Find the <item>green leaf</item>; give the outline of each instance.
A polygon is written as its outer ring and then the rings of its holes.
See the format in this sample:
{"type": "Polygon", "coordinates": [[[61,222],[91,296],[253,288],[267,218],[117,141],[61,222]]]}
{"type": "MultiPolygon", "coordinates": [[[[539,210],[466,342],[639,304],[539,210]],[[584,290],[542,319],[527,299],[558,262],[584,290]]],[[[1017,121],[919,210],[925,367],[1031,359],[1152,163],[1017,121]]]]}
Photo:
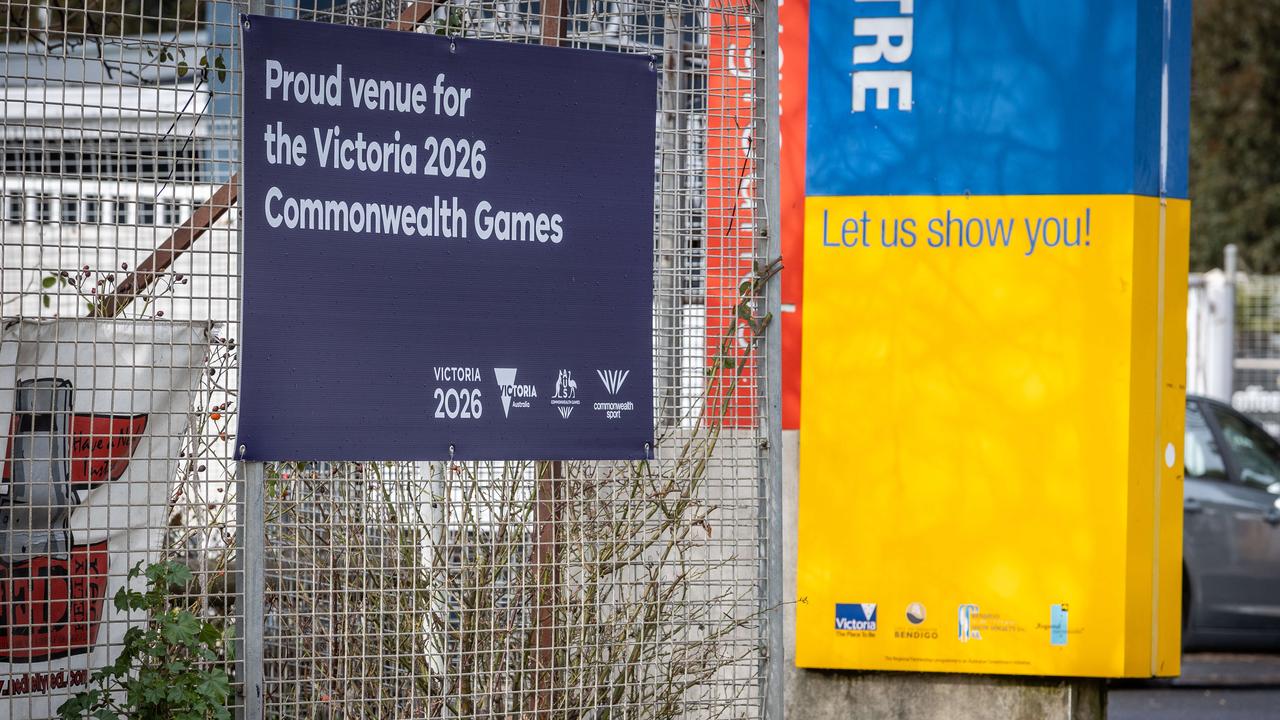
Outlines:
{"type": "Polygon", "coordinates": [[[216,626],[211,623],[204,623],[199,635],[199,640],[207,646],[215,645],[218,641],[222,639],[222,632],[216,626]]]}
{"type": "Polygon", "coordinates": [[[226,674],[221,672],[208,672],[196,688],[197,692],[217,703],[224,703],[230,692],[229,680],[226,674]]]}
{"type": "Polygon", "coordinates": [[[42,294],[41,299],[43,307],[47,308],[51,307],[51,301],[50,296],[46,294],[42,294]]]}
{"type": "Polygon", "coordinates": [[[177,73],[179,78],[184,78],[189,71],[189,66],[187,62],[183,61],[177,65],[177,73]]]}
{"type": "Polygon", "coordinates": [[[57,282],[59,276],[53,275],[49,275],[42,280],[42,288],[47,289],[53,287],[57,282]]]}
{"type": "Polygon", "coordinates": [[[88,690],[77,693],[61,704],[58,709],[59,716],[67,720],[78,720],[96,704],[101,694],[99,690],[88,690]]]}
{"type": "Polygon", "coordinates": [[[165,641],[171,644],[190,645],[194,643],[200,630],[200,625],[196,618],[186,611],[181,611],[174,620],[166,624],[162,629],[162,635],[165,641]]]}

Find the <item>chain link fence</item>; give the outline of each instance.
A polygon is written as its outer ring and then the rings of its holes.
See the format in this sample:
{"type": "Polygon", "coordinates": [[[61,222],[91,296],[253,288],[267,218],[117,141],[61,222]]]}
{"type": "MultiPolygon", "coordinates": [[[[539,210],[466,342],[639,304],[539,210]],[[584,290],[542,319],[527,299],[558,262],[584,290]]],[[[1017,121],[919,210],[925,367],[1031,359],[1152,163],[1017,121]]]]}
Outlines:
{"type": "MultiPolygon", "coordinates": [[[[776,48],[776,8],[746,2],[586,0],[416,2],[314,0],[262,3],[185,0],[33,0],[4,7],[3,102],[0,311],[7,318],[115,318],[154,328],[195,320],[208,328],[182,410],[131,450],[163,512],[131,522],[160,540],[161,551],[131,552],[112,563],[174,559],[193,575],[165,595],[170,606],[188,610],[220,633],[204,665],[231,668],[234,712],[285,718],[376,717],[760,717],[780,710],[778,584],[777,442],[775,284],[776,233],[770,235],[767,112],[776,90],[764,48],[776,48]],[[238,389],[240,76],[238,16],[245,11],[321,22],[655,55],[660,59],[654,222],[655,459],[642,462],[509,461],[454,463],[274,463],[246,483],[234,462],[238,389]]],[[[13,667],[0,680],[0,703],[12,717],[39,716],[50,708],[13,667]]],[[[99,498],[106,513],[138,506],[136,494],[99,498]]],[[[15,637],[37,621],[5,615],[0,635],[15,637]]],[[[138,392],[105,373],[101,393],[138,392]]],[[[2,496],[10,499],[12,447],[2,496]]],[[[119,345],[120,339],[89,338],[77,343],[119,345]]],[[[0,558],[5,583],[17,572],[0,558]]],[[[107,609],[105,623],[129,624],[107,609]]]]}

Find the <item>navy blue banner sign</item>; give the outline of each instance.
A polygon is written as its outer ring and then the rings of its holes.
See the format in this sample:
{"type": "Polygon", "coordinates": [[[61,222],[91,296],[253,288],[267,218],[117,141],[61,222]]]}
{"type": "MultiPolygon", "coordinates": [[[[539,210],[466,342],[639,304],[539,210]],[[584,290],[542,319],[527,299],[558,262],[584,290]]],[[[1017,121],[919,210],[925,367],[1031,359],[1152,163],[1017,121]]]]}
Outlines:
{"type": "Polygon", "coordinates": [[[636,459],[645,457],[653,437],[652,282],[656,76],[650,57],[375,30],[252,16],[243,19],[244,75],[244,279],[242,387],[238,442],[249,460],[386,459],[636,459]]]}

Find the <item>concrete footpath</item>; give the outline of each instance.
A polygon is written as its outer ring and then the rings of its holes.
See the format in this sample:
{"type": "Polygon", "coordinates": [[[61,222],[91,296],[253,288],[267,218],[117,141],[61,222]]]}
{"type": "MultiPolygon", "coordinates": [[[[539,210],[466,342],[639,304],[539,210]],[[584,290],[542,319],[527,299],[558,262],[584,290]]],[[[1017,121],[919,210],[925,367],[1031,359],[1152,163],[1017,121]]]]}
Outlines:
{"type": "MultiPolygon", "coordinates": [[[[1245,687],[1265,688],[1272,687],[1280,690],[1280,652],[1273,654],[1192,653],[1183,657],[1181,675],[1170,683],[1175,687],[1204,687],[1208,688],[1245,687]]],[[[1275,709],[1276,715],[1280,717],[1280,704],[1275,709]]]]}
{"type": "Polygon", "coordinates": [[[1157,683],[1113,682],[1108,698],[1108,720],[1199,720],[1204,717],[1219,720],[1268,720],[1280,717],[1280,654],[1250,654],[1198,653],[1185,656],[1182,664],[1183,674],[1171,682],[1157,683]]]}

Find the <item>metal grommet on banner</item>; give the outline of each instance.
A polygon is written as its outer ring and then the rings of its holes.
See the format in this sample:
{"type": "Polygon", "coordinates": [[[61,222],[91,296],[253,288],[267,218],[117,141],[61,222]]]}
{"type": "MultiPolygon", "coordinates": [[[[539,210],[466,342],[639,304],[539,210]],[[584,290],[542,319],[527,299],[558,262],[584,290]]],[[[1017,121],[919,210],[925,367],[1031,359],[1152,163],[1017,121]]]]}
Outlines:
{"type": "Polygon", "coordinates": [[[449,457],[449,461],[452,462],[454,458],[456,448],[454,444],[450,444],[448,447],[449,457]]]}
{"type": "Polygon", "coordinates": [[[455,39],[451,37],[450,40],[450,52],[455,54],[456,50],[456,43],[455,39]]]}
{"type": "Polygon", "coordinates": [[[239,447],[239,452],[240,460],[243,461],[247,450],[245,445],[241,444],[239,447]]]}
{"type": "Polygon", "coordinates": [[[240,22],[244,31],[250,30],[250,20],[248,14],[240,13],[240,22]]]}
{"type": "Polygon", "coordinates": [[[652,447],[650,443],[646,442],[644,445],[645,459],[653,459],[652,447]]]}

